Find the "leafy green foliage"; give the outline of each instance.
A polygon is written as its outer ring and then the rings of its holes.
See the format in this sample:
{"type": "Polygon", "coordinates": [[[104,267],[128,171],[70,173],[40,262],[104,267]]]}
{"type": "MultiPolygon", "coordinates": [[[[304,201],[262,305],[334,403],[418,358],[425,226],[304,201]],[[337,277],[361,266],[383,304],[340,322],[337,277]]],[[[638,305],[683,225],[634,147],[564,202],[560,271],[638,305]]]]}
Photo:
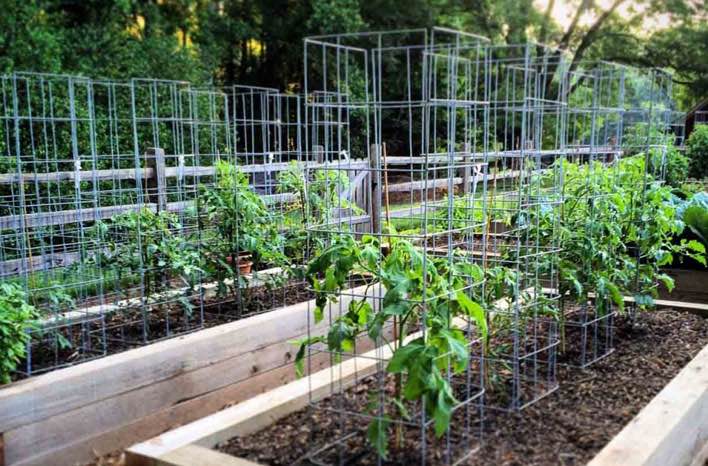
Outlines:
{"type": "Polygon", "coordinates": [[[241,253],[250,253],[255,263],[264,263],[284,265],[287,260],[283,253],[284,237],[278,230],[277,221],[269,211],[262,198],[249,187],[248,178],[232,164],[220,160],[216,166],[216,186],[202,188],[198,201],[198,211],[204,213],[205,221],[214,226],[215,234],[207,235],[203,240],[204,248],[207,252],[206,261],[207,272],[216,277],[219,282],[224,283],[226,279],[232,279],[238,276],[237,256],[241,253]]]}
{"type": "MultiPolygon", "coordinates": [[[[339,238],[308,265],[306,276],[317,293],[314,315],[316,323],[323,320],[327,303],[337,301],[351,274],[366,274],[371,277],[367,287],[382,284],[385,290],[379,309],[375,310],[366,299],[354,299],[350,302],[347,312],[333,322],[326,337],[302,341],[296,359],[296,365],[300,365],[307,345],[324,342],[331,352],[352,352],[357,338],[363,334],[378,342],[383,336],[383,330],[391,320],[395,323],[397,340],[392,349],[393,353],[386,369],[389,374],[405,376],[405,383],[395,395],[397,406],[403,407],[403,400],[421,400],[435,424],[435,432],[440,436],[448,427],[453,406],[457,402],[445,374],[448,367],[455,373],[463,371],[468,363],[467,340],[462,331],[454,327],[452,319],[459,316],[475,322],[483,339],[487,338],[487,325],[484,308],[467,295],[466,288],[482,275],[481,268],[471,264],[449,264],[447,260],[428,256],[410,242],[400,239],[390,239],[388,254],[384,256],[378,239],[365,235],[359,244],[349,234],[339,238]],[[417,324],[423,324],[426,332],[420,337],[407,341],[407,336],[417,324]]],[[[387,450],[384,431],[389,421],[379,418],[369,427],[369,439],[380,455],[385,456],[387,450]]]]}
{"type": "Polygon", "coordinates": [[[687,228],[701,240],[704,247],[708,247],[708,193],[704,192],[700,192],[694,194],[691,198],[684,201],[677,201],[677,214],[687,228]]]}
{"type": "Polygon", "coordinates": [[[96,226],[99,235],[104,238],[104,247],[93,260],[110,270],[114,271],[120,281],[129,283],[139,280],[142,273],[146,296],[154,293],[171,278],[180,278],[190,289],[195,285],[202,270],[200,257],[192,242],[181,233],[182,227],[176,215],[165,211],[155,213],[148,209],[141,209],[140,211],[130,212],[116,216],[109,222],[100,222],[96,226]]]}
{"type": "MultiPolygon", "coordinates": [[[[560,273],[560,293],[569,295],[581,303],[587,302],[591,292],[596,294],[596,305],[601,313],[607,312],[611,303],[621,311],[624,307],[623,296],[632,293],[639,305],[651,306],[656,295],[656,284],[661,280],[671,287],[670,279],[659,270],[662,266],[672,263],[675,256],[686,255],[704,262],[700,245],[695,242],[673,240],[683,231],[683,225],[678,215],[670,188],[644,172],[645,156],[640,153],[607,165],[597,162],[582,164],[563,162],[563,170],[566,176],[563,215],[558,226],[560,246],[558,261],[560,273]],[[641,189],[646,179],[646,189],[641,189]]],[[[541,229],[550,229],[549,220],[542,215],[538,223],[541,229]]]]}
{"type": "Polygon", "coordinates": [[[708,177],[708,125],[702,124],[695,127],[686,142],[686,154],[690,161],[690,176],[698,179],[708,177]]]}
{"type": "Polygon", "coordinates": [[[1,283],[0,288],[0,355],[0,383],[5,384],[11,381],[11,373],[15,370],[17,365],[25,355],[25,348],[30,339],[29,331],[36,328],[36,320],[39,316],[37,309],[28,303],[27,295],[19,285],[10,283],[1,283]]]}
{"type": "Polygon", "coordinates": [[[688,178],[690,159],[680,151],[672,144],[667,146],[664,155],[659,155],[662,151],[654,151],[655,155],[652,161],[654,165],[659,165],[659,160],[663,159],[664,169],[664,180],[667,185],[674,187],[679,187],[688,178]]]}
{"type": "Polygon", "coordinates": [[[349,186],[349,180],[346,171],[340,170],[322,169],[314,170],[308,179],[303,167],[293,160],[286,170],[278,174],[278,192],[285,193],[296,193],[297,201],[290,206],[290,210],[299,210],[301,215],[298,224],[320,224],[329,220],[333,209],[351,209],[357,212],[361,212],[355,205],[340,196],[349,186]]]}

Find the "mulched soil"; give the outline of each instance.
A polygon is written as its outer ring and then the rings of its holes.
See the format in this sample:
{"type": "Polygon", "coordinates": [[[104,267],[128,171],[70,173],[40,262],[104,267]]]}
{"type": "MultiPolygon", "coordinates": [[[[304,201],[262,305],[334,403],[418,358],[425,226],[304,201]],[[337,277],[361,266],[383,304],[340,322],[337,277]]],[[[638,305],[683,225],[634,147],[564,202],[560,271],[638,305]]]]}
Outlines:
{"type": "MultiPolygon", "coordinates": [[[[668,310],[640,314],[634,322],[622,317],[616,320],[615,353],[584,370],[565,366],[558,367],[559,390],[517,414],[509,414],[489,409],[485,411],[484,441],[480,449],[463,464],[474,465],[584,465],[653,398],[708,341],[708,320],[686,313],[668,310]]],[[[368,421],[349,417],[341,425],[340,418],[325,410],[338,401],[334,397],[318,403],[318,409],[309,408],[290,415],[273,425],[250,436],[233,438],[219,447],[222,451],[267,465],[313,464],[306,456],[316,446],[325,444],[346,433],[367,428],[368,421]]],[[[418,453],[421,435],[419,429],[405,429],[403,433],[403,448],[391,453],[397,460],[383,464],[415,464],[420,462],[418,453]]],[[[349,465],[375,464],[375,457],[366,451],[365,435],[359,433],[344,442],[343,452],[349,465]]],[[[445,464],[441,442],[428,442],[428,464],[445,464]]],[[[320,460],[338,463],[333,452],[316,456],[320,460]]],[[[366,384],[360,384],[351,391],[366,391],[366,384]]],[[[350,401],[358,398],[356,393],[350,393],[350,401]]],[[[458,438],[452,444],[466,444],[458,438]]]]}

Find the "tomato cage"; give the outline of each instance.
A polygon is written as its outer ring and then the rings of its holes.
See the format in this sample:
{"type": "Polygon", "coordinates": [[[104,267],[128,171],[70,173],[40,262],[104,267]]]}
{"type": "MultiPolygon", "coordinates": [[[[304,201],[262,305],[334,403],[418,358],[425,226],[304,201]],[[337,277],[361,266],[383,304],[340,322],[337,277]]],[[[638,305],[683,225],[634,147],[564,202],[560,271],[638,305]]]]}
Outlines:
{"type": "MultiPolygon", "coordinates": [[[[621,143],[625,162],[622,175],[640,187],[630,201],[634,205],[646,204],[656,200],[654,188],[662,184],[675,185],[682,179],[680,173],[671,162],[677,152],[676,139],[671,127],[672,104],[672,76],[661,70],[643,70],[631,68],[627,73],[625,80],[625,110],[623,114],[623,131],[621,143]]],[[[662,211],[657,204],[654,208],[654,214],[641,219],[635,209],[625,233],[630,239],[630,251],[634,265],[634,273],[627,288],[630,294],[625,307],[631,317],[635,316],[635,311],[652,306],[659,286],[647,276],[648,267],[657,269],[666,263],[658,259],[658,237],[661,227],[656,222],[662,211]]]]}
{"type": "Polygon", "coordinates": [[[319,304],[312,312],[308,335],[299,355],[307,360],[303,368],[311,372],[323,361],[334,362],[325,394],[311,388],[312,415],[332,420],[326,437],[312,433],[309,461],[315,464],[341,464],[353,456],[403,463],[455,464],[477,451],[481,437],[483,397],[481,355],[486,326],[481,305],[473,300],[482,295],[484,269],[474,261],[484,237],[484,205],[489,165],[482,150],[477,153],[488,118],[488,103],[475,92],[485,77],[482,47],[486,40],[471,34],[437,28],[310,37],[305,40],[305,83],[308,129],[304,145],[322,154],[323,165],[305,176],[308,193],[307,231],[315,254],[307,273],[319,304]],[[427,365],[438,385],[424,388],[415,361],[427,365]],[[417,352],[433,341],[441,342],[429,357],[417,352]],[[335,179],[350,187],[339,191],[328,187],[335,179]]]}
{"type": "Polygon", "coordinates": [[[617,271],[622,269],[621,262],[626,258],[619,242],[622,225],[630,216],[615,209],[613,202],[619,194],[616,189],[622,175],[622,140],[625,104],[625,79],[628,68],[608,62],[582,62],[569,76],[567,155],[564,171],[564,202],[562,211],[567,261],[559,265],[567,286],[560,290],[562,307],[561,322],[561,353],[563,362],[583,368],[611,354],[614,349],[614,319],[621,304],[616,302],[618,291],[626,277],[616,277],[617,271]]]}
{"type": "Polygon", "coordinates": [[[560,265],[565,287],[561,292],[563,307],[561,345],[563,361],[569,364],[585,367],[611,354],[614,347],[614,321],[618,315],[635,308],[635,300],[641,307],[650,304],[656,292],[654,284],[643,282],[646,259],[654,247],[649,219],[636,218],[635,207],[649,198],[652,184],[671,181],[673,176],[667,162],[676,142],[680,142],[679,134],[672,124],[672,106],[669,81],[663,73],[648,72],[607,62],[583,62],[574,69],[570,77],[568,112],[568,146],[565,170],[563,215],[565,256],[569,259],[560,265]],[[629,301],[622,290],[637,290],[629,301]],[[628,249],[621,239],[632,238],[633,246],[628,249]],[[639,190],[627,190],[625,186],[640,186],[639,190]]]}
{"type": "Polygon", "coordinates": [[[481,256],[477,260],[485,270],[485,291],[483,299],[487,306],[490,342],[485,355],[485,403],[488,408],[506,411],[519,411],[557,390],[556,368],[559,339],[558,325],[559,315],[558,263],[560,206],[562,202],[563,169],[566,152],[568,71],[564,53],[537,43],[523,45],[488,46],[485,51],[486,80],[481,88],[483,98],[489,102],[489,121],[484,130],[485,143],[483,148],[490,166],[484,202],[486,212],[481,256]]]}
{"type": "Polygon", "coordinates": [[[279,188],[279,173],[301,160],[302,99],[270,89],[235,86],[228,89],[199,89],[185,82],[145,79],[112,81],[62,75],[15,73],[1,77],[3,137],[0,145],[0,271],[3,281],[25,293],[40,315],[17,375],[28,376],[232,320],[304,299],[290,270],[302,264],[305,234],[297,219],[289,218],[296,193],[279,188]],[[245,203],[230,204],[233,222],[227,224],[217,210],[235,199],[245,203]],[[242,251],[250,255],[244,268],[240,260],[242,251]],[[232,232],[231,244],[223,241],[225,232],[232,232]]]}

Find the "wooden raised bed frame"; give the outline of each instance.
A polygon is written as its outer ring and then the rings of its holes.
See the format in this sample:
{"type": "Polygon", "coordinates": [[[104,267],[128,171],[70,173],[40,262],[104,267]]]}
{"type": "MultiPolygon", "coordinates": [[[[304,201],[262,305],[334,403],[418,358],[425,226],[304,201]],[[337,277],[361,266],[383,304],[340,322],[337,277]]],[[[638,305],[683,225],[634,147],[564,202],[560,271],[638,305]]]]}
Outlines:
{"type": "MultiPolygon", "coordinates": [[[[362,378],[372,373],[376,368],[375,358],[365,356],[390,357],[390,350],[386,347],[340,363],[336,370],[325,369],[311,375],[257,396],[234,406],[131,447],[126,452],[127,466],[257,466],[256,463],[213,450],[217,444],[235,436],[251,434],[304,407],[310,400],[315,401],[327,397],[331,383],[351,384],[357,378],[362,378]]],[[[627,427],[590,462],[590,466],[633,465],[657,466],[669,464],[686,464],[701,466],[708,455],[708,345],[627,425],[627,427]]],[[[662,304],[678,309],[708,311],[708,305],[663,301],[662,304]]]]}
{"type": "MultiPolygon", "coordinates": [[[[22,465],[71,464],[93,460],[96,454],[106,454],[218,411],[228,405],[243,401],[295,379],[293,340],[306,335],[313,305],[311,301],[297,304],[85,363],[14,383],[0,390],[0,466],[22,465]]],[[[323,353],[313,361],[312,368],[317,371],[329,365],[329,358],[323,353]]],[[[336,306],[347,306],[349,298],[343,297],[336,306]]],[[[324,322],[314,330],[323,331],[324,322]]],[[[371,288],[372,296],[379,291],[371,288]]]]}

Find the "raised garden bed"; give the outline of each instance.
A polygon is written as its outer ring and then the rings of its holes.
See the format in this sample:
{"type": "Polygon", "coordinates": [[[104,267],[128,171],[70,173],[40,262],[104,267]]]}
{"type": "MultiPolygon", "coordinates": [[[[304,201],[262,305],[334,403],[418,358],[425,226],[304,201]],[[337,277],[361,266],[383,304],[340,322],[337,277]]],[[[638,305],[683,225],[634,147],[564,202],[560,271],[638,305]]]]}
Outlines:
{"type": "MultiPolygon", "coordinates": [[[[708,322],[700,317],[669,310],[640,314],[636,321],[623,319],[617,321],[616,351],[613,355],[584,370],[561,366],[559,376],[560,390],[517,414],[510,415],[487,410],[482,449],[473,456],[470,464],[584,464],[600,451],[708,342],[708,322]]],[[[326,407],[327,399],[317,401],[314,407],[307,407],[308,387],[303,379],[129,449],[128,461],[132,465],[161,464],[185,466],[211,463],[196,461],[193,455],[202,451],[217,464],[309,464],[301,460],[320,443],[332,441],[331,417],[317,414],[317,406],[326,407]]],[[[350,464],[370,464],[371,457],[355,455],[363,444],[363,435],[360,441],[346,444],[351,457],[358,459],[350,464]]],[[[325,387],[332,371],[324,371],[313,377],[312,387],[325,387]]],[[[693,425],[694,431],[707,433],[708,425],[693,425]]],[[[644,445],[646,449],[661,449],[667,446],[659,442],[655,445],[644,445]]],[[[328,392],[315,389],[313,399],[321,398],[328,392]]],[[[706,378],[697,379],[705,393],[706,378]]],[[[672,413],[666,415],[682,419],[685,413],[672,413]]],[[[353,364],[351,360],[343,363],[347,368],[353,364]]],[[[360,377],[371,375],[361,371],[360,377]]]]}
{"type": "Polygon", "coordinates": [[[693,268],[670,268],[664,269],[665,273],[674,279],[675,283],[675,287],[670,294],[662,284],[659,288],[660,298],[667,299],[699,303],[708,304],[708,272],[708,268],[700,266],[693,268]]]}
{"type": "Polygon", "coordinates": [[[139,297],[124,299],[110,304],[87,307],[55,316],[42,321],[43,331],[34,333],[35,337],[31,347],[31,366],[22,360],[14,380],[85,362],[92,359],[111,355],[159,341],[255,315],[273,309],[306,301],[315,297],[300,281],[292,281],[277,287],[266,285],[268,276],[280,274],[280,269],[276,268],[245,276],[246,286],[242,287],[240,299],[232,294],[224,298],[217,296],[216,282],[202,285],[202,305],[194,298],[190,299],[193,308],[188,314],[178,298],[185,296],[185,288],[177,288],[152,295],[144,307],[139,297]],[[63,347],[57,344],[57,336],[61,337],[65,343],[63,347]]]}
{"type": "MultiPolygon", "coordinates": [[[[2,435],[4,465],[74,464],[125,447],[204,416],[293,380],[296,375],[293,367],[294,347],[291,341],[307,334],[312,303],[304,302],[229,323],[14,383],[0,390],[0,431],[2,435]]],[[[318,370],[330,364],[329,358],[323,356],[314,361],[312,368],[318,370]]]]}

